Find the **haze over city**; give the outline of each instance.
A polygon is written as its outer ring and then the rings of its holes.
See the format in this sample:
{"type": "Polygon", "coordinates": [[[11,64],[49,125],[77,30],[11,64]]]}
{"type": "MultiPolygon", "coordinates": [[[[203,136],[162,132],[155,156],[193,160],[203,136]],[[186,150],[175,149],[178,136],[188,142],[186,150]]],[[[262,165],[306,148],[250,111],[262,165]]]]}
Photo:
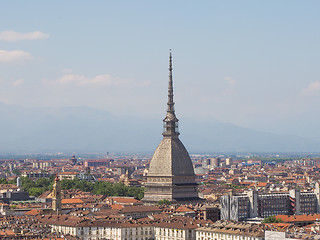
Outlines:
{"type": "Polygon", "coordinates": [[[229,151],[319,151],[320,134],[318,125],[320,100],[319,36],[319,1],[267,1],[263,2],[251,1],[160,1],[97,1],[93,3],[84,1],[27,2],[7,1],[1,3],[0,32],[0,105],[2,133],[0,137],[1,152],[59,150],[130,151],[152,151],[161,138],[162,122],[166,109],[165,103],[168,79],[168,55],[171,48],[173,55],[173,75],[177,116],[180,120],[181,137],[189,150],[198,152],[229,151]]]}
{"type": "Polygon", "coordinates": [[[12,1],[0,2],[0,239],[59,240],[265,240],[320,239],[320,110],[320,58],[319,1],[275,0],[263,1],[243,0],[224,1],[212,0],[192,1],[188,0],[162,1],[132,0],[85,1],[81,0],[58,1],[12,1]]]}

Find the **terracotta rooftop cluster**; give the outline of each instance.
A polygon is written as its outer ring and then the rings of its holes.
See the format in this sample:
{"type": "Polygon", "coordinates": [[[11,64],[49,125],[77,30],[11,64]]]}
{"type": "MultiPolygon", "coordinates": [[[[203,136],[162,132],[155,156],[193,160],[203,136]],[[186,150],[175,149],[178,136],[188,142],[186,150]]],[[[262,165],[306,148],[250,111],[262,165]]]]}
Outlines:
{"type": "Polygon", "coordinates": [[[81,217],[66,215],[40,215],[35,218],[41,223],[49,225],[57,225],[75,227],[131,227],[144,226],[148,225],[158,227],[176,228],[183,229],[194,229],[198,227],[213,222],[209,221],[199,220],[193,218],[187,217],[177,216],[159,215],[155,215],[151,218],[147,217],[139,219],[122,219],[124,220],[111,219],[106,216],[105,218],[87,217],[81,217]]]}
{"type": "Polygon", "coordinates": [[[260,224],[245,223],[241,222],[221,221],[216,221],[216,222],[207,226],[202,227],[200,230],[210,231],[218,233],[222,233],[235,234],[243,236],[256,237],[263,237],[264,235],[264,226],[260,224]]]}
{"type": "Polygon", "coordinates": [[[36,218],[25,216],[16,216],[12,217],[4,217],[0,218],[0,238],[3,239],[9,238],[20,239],[43,239],[48,238],[53,239],[57,237],[57,234],[51,232],[51,228],[47,225],[38,221],[36,218]]]}

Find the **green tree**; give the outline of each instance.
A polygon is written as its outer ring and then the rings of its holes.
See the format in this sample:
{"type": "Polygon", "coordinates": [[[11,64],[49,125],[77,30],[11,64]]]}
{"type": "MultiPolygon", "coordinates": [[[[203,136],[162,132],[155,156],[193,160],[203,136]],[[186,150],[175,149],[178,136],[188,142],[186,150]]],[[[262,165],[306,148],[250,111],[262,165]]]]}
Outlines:
{"type": "Polygon", "coordinates": [[[73,180],[65,179],[64,178],[61,182],[61,187],[63,190],[72,189],[74,187],[73,180]]]}
{"type": "Polygon", "coordinates": [[[9,183],[7,184],[12,184],[16,185],[17,181],[18,180],[15,179],[7,181],[9,183]]]}
{"type": "Polygon", "coordinates": [[[136,197],[137,199],[141,200],[144,196],[144,190],[142,187],[141,189],[138,193],[136,197]]]}
{"type": "Polygon", "coordinates": [[[21,185],[22,189],[25,189],[23,190],[28,191],[30,189],[35,187],[35,182],[29,178],[27,177],[21,177],[21,185]]]}
{"type": "Polygon", "coordinates": [[[6,179],[4,178],[0,178],[0,184],[7,184],[8,183],[6,179]]]}
{"type": "Polygon", "coordinates": [[[73,180],[69,180],[65,179],[61,181],[61,188],[65,190],[66,189],[78,189],[84,191],[91,192],[95,194],[100,194],[106,196],[126,196],[133,197],[138,199],[142,199],[144,195],[144,188],[140,187],[131,187],[127,186],[122,183],[114,183],[98,181],[94,183],[89,182],[76,178],[73,180]]]}
{"type": "MultiPolygon", "coordinates": [[[[47,178],[40,178],[35,181],[32,180],[32,179],[25,177],[21,177],[21,185],[22,189],[26,191],[32,196],[36,196],[36,197],[40,195],[46,191],[51,191],[53,187],[53,179],[47,178]]],[[[16,180],[12,180],[14,184],[15,182],[16,184],[16,180]]]]}
{"type": "Polygon", "coordinates": [[[165,199],[161,200],[160,199],[157,203],[157,205],[161,206],[162,205],[171,205],[171,202],[169,200],[165,199]]]}
{"type": "Polygon", "coordinates": [[[15,169],[11,172],[19,176],[21,175],[21,171],[19,169],[15,169]]]}
{"type": "Polygon", "coordinates": [[[51,183],[53,184],[54,181],[56,177],[55,175],[51,175],[49,178],[51,183]]]}
{"type": "Polygon", "coordinates": [[[270,216],[266,218],[263,218],[265,219],[261,222],[264,223],[281,223],[282,222],[280,218],[276,218],[275,216],[270,216]]]}
{"type": "Polygon", "coordinates": [[[35,185],[37,187],[49,187],[51,184],[52,183],[49,178],[40,178],[36,180],[35,185]]]}
{"type": "Polygon", "coordinates": [[[37,197],[39,196],[47,190],[44,188],[34,187],[36,188],[30,188],[28,191],[29,195],[37,197]]]}

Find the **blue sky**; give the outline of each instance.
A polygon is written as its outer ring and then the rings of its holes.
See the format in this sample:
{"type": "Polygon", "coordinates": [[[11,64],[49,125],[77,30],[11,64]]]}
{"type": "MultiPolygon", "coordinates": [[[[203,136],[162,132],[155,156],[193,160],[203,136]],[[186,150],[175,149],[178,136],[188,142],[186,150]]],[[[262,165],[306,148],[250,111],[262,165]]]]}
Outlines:
{"type": "Polygon", "coordinates": [[[320,134],[316,119],[320,118],[320,58],[319,1],[134,1],[4,1],[0,3],[0,101],[10,104],[17,104],[29,107],[48,107],[87,106],[105,110],[116,115],[139,116],[157,118],[164,117],[167,86],[169,48],[173,50],[175,95],[176,107],[178,117],[213,119],[255,129],[279,133],[288,133],[311,137],[320,134]]]}

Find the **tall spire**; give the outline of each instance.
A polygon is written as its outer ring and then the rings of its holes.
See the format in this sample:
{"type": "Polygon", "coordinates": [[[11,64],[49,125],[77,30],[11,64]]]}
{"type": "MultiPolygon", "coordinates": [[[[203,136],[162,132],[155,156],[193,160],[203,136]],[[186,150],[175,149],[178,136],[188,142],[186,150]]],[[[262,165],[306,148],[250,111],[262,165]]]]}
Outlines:
{"type": "Polygon", "coordinates": [[[53,211],[57,213],[57,214],[61,214],[61,186],[60,181],[58,176],[57,174],[53,185],[52,198],[52,207],[53,211]]]}
{"type": "Polygon", "coordinates": [[[175,115],[174,105],[173,96],[174,96],[173,91],[172,69],[172,57],[171,50],[170,48],[169,63],[169,76],[168,93],[167,112],[166,116],[164,120],[164,127],[163,136],[168,137],[178,136],[179,135],[178,128],[178,121],[179,121],[175,115]]]}
{"type": "Polygon", "coordinates": [[[170,112],[174,114],[174,110],[173,93],[173,87],[172,72],[173,68],[172,67],[172,57],[171,50],[170,48],[169,65],[169,76],[168,93],[168,100],[167,104],[168,108],[167,112],[170,112]]]}
{"type": "Polygon", "coordinates": [[[147,189],[144,195],[143,201],[147,203],[154,203],[160,200],[166,199],[174,203],[180,203],[184,204],[189,203],[195,203],[200,200],[198,195],[197,186],[195,179],[195,175],[192,162],[188,153],[182,142],[179,140],[178,123],[179,121],[175,115],[173,95],[172,64],[172,55],[170,50],[169,61],[169,74],[168,93],[167,110],[165,118],[163,120],[163,138],[154,153],[150,162],[150,166],[148,171],[146,185],[147,189]]]}

